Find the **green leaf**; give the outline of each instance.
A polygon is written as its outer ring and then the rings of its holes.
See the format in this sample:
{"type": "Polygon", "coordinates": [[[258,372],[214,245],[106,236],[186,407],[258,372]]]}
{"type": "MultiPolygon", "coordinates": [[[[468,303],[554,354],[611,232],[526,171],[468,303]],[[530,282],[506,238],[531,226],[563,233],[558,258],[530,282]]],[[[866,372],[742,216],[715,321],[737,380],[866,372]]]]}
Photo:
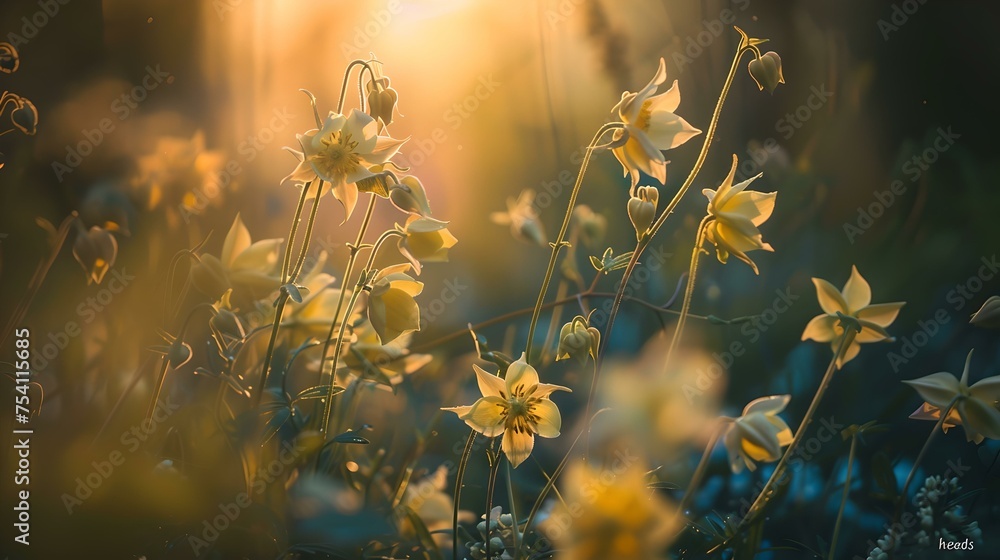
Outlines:
{"type": "Polygon", "coordinates": [[[358,444],[366,445],[371,443],[365,438],[358,435],[354,432],[348,431],[332,438],[329,443],[358,444]]]}
{"type": "Polygon", "coordinates": [[[287,293],[292,301],[298,304],[301,304],[303,300],[302,291],[309,291],[304,287],[299,287],[292,283],[289,283],[282,286],[281,289],[287,293]]]}
{"type": "Polygon", "coordinates": [[[279,430],[291,416],[291,408],[280,408],[274,412],[268,420],[266,424],[261,446],[265,445],[279,430]]]}
{"type": "MultiPolygon", "coordinates": [[[[318,385],[305,389],[298,393],[292,401],[294,403],[302,400],[317,399],[325,398],[331,394],[329,385],[318,385]]],[[[335,396],[343,392],[345,389],[339,386],[334,386],[332,396],[335,396]]]]}

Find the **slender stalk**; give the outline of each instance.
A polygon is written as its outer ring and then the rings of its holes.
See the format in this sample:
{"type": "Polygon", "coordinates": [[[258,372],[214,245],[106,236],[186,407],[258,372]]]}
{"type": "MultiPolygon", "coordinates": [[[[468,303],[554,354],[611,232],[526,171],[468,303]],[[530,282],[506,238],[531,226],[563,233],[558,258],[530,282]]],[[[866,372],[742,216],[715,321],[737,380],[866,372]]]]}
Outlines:
{"type": "MultiPolygon", "coordinates": [[[[370,224],[376,203],[378,199],[376,195],[372,194],[355,242],[351,247],[345,275],[341,283],[342,288],[338,299],[338,303],[333,316],[328,334],[323,345],[320,364],[320,383],[325,382],[324,375],[326,370],[325,366],[329,349],[346,297],[346,288],[353,272],[362,242],[370,224]]],[[[324,413],[325,421],[320,427],[320,431],[325,434],[326,424],[329,420],[330,407],[332,406],[332,397],[328,397],[324,413]]],[[[328,382],[332,391],[335,381],[336,361],[331,370],[330,377],[328,382]]],[[[336,346],[338,357],[342,346],[342,338],[338,337],[336,346]]],[[[342,324],[341,333],[345,330],[342,324]]],[[[345,324],[347,316],[345,313],[345,324]]]]}
{"type": "Polygon", "coordinates": [[[501,462],[501,455],[497,450],[497,446],[494,445],[494,451],[489,473],[487,485],[486,518],[487,528],[485,555],[487,559],[492,558],[491,551],[491,545],[492,537],[490,529],[490,520],[493,503],[496,482],[501,462]]]}
{"type": "Polygon", "coordinates": [[[848,458],[847,468],[841,502],[839,508],[832,536],[828,558],[831,560],[835,560],[835,553],[841,527],[844,512],[850,491],[853,464],[856,452],[857,436],[856,431],[851,438],[851,443],[848,458]]]}
{"type": "Polygon", "coordinates": [[[905,504],[908,490],[916,474],[918,468],[930,447],[938,432],[942,432],[944,423],[958,402],[958,397],[955,398],[943,412],[925,442],[922,448],[914,462],[909,473],[905,481],[897,501],[893,521],[890,527],[894,526],[898,522],[905,504]]]}
{"type": "Polygon", "coordinates": [[[701,222],[698,227],[696,235],[696,239],[691,257],[687,283],[681,311],[669,346],[666,355],[665,364],[665,368],[669,366],[670,360],[680,340],[685,326],[687,315],[689,311],[694,289],[698,264],[705,238],[706,227],[711,217],[707,215],[701,222]]]}
{"type": "Polygon", "coordinates": [[[308,195],[308,191],[311,186],[311,181],[303,186],[293,217],[287,242],[284,253],[280,276],[283,284],[288,282],[288,275],[294,243],[297,234],[297,230],[301,217],[302,212],[308,195]]]}
{"type": "Polygon", "coordinates": [[[842,336],[837,351],[831,360],[819,386],[794,436],[792,441],[785,450],[778,464],[762,490],[753,503],[744,517],[740,522],[738,529],[747,525],[767,504],[774,492],[775,486],[782,477],[788,462],[803,439],[834,374],[838,360],[853,341],[857,333],[853,329],[848,327],[842,336]]]}
{"type": "MultiPolygon", "coordinates": [[[[169,358],[165,355],[161,360],[161,366],[158,372],[153,394],[145,418],[146,421],[150,421],[157,405],[159,397],[162,391],[169,362],[169,358]]],[[[186,317],[184,322],[179,331],[175,340],[182,340],[191,320],[194,316],[196,311],[203,309],[211,309],[214,313],[214,308],[211,304],[205,303],[200,303],[191,309],[186,317]]]]}
{"type": "MultiPolygon", "coordinates": [[[[332,410],[333,396],[333,390],[336,379],[336,371],[339,361],[339,357],[343,349],[343,345],[346,332],[347,320],[358,300],[367,280],[363,274],[353,291],[345,312],[345,319],[341,321],[336,343],[329,383],[330,390],[324,404],[324,412],[320,429],[321,434],[326,434],[332,410]]],[[[333,322],[336,323],[336,317],[333,322]]]]}
{"type": "Polygon", "coordinates": [[[514,494],[511,473],[511,468],[509,462],[505,466],[505,472],[508,497],[514,527],[513,534],[513,543],[515,551],[519,549],[520,545],[519,526],[519,520],[517,510],[517,506],[514,494]]]}
{"type": "Polygon", "coordinates": [[[306,259],[316,221],[324,181],[320,180],[315,195],[314,203],[311,209],[310,215],[307,223],[306,230],[296,264],[283,280],[286,283],[295,281],[301,272],[303,266],[306,259]]]}
{"type": "Polygon", "coordinates": [[[555,242],[551,243],[552,249],[549,261],[533,312],[531,321],[529,325],[525,354],[530,362],[534,334],[546,293],[554,273],[560,250],[566,243],[566,235],[571,221],[572,215],[581,186],[592,155],[603,135],[612,130],[620,129],[625,125],[615,122],[606,124],[599,129],[586,149],[583,160],[573,187],[561,227],[555,242]]]}
{"type": "MultiPolygon", "coordinates": [[[[350,75],[354,67],[359,65],[362,66],[369,71],[370,75],[374,75],[368,62],[360,59],[357,59],[350,62],[346,68],[337,107],[337,113],[342,113],[345,104],[347,88],[350,80],[350,75]]],[[[363,104],[363,96],[361,96],[362,102],[363,104]]]]}
{"type": "Polygon", "coordinates": [[[464,487],[464,477],[467,467],[477,435],[473,429],[468,437],[465,447],[458,466],[455,483],[452,532],[453,540],[453,558],[458,560],[459,556],[458,531],[458,523],[462,491],[464,487]]]}
{"type": "Polygon", "coordinates": [[[700,460],[694,472],[675,514],[675,519],[684,515],[684,513],[689,506],[694,497],[696,489],[700,486],[701,481],[707,471],[707,469],[712,452],[722,432],[722,427],[721,425],[714,428],[700,460]]]}

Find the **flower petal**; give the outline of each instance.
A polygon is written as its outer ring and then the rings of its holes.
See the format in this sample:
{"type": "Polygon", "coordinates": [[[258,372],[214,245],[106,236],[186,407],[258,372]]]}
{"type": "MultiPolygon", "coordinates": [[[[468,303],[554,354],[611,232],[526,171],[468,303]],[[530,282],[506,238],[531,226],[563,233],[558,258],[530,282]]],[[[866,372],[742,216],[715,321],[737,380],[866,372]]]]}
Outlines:
{"type": "Polygon", "coordinates": [[[513,467],[517,467],[530,456],[533,448],[534,441],[534,437],[530,432],[511,429],[504,432],[502,443],[502,449],[513,467]]]}
{"type": "Polygon", "coordinates": [[[535,430],[539,436],[547,438],[554,438],[560,436],[561,424],[561,415],[557,406],[551,401],[547,399],[543,399],[534,403],[532,413],[539,418],[535,426],[535,430]]]}
{"type": "Polygon", "coordinates": [[[835,316],[838,311],[845,314],[849,314],[847,304],[840,292],[831,284],[827,281],[819,278],[812,278],[817,291],[817,297],[820,305],[825,313],[835,316]]]}
{"type": "Polygon", "coordinates": [[[773,415],[781,412],[787,405],[791,397],[790,395],[776,395],[774,396],[760,397],[747,404],[743,411],[743,417],[753,413],[758,413],[768,415],[773,415]]]}
{"type": "Polygon", "coordinates": [[[801,336],[801,340],[814,340],[821,343],[833,341],[838,335],[836,328],[835,328],[839,319],[835,316],[823,314],[815,317],[808,323],[801,336]]]}
{"type": "Polygon", "coordinates": [[[856,312],[868,306],[871,302],[871,289],[868,283],[860,274],[856,266],[852,266],[852,272],[851,276],[845,285],[842,294],[851,313],[856,312]]]}
{"type": "Polygon", "coordinates": [[[507,401],[498,397],[482,397],[471,406],[469,410],[462,418],[471,427],[487,437],[495,437],[504,432],[508,409],[507,401]]]}
{"type": "Polygon", "coordinates": [[[517,395],[524,395],[529,389],[533,389],[539,384],[539,378],[536,369],[527,363],[525,354],[523,352],[521,357],[510,365],[506,373],[505,380],[508,396],[517,395]]]}
{"type": "MultiPolygon", "coordinates": [[[[739,431],[735,425],[731,425],[724,438],[724,444],[726,448],[732,472],[736,473],[740,473],[746,464],[744,459],[740,442],[739,431]]],[[[753,470],[756,468],[751,464],[749,469],[753,470]]]]}
{"type": "Polygon", "coordinates": [[[248,230],[242,221],[240,214],[237,214],[231,227],[225,239],[221,255],[221,262],[226,267],[230,269],[235,258],[247,248],[251,245],[251,237],[248,230]]]}
{"type": "Polygon", "coordinates": [[[960,392],[959,380],[953,375],[947,372],[939,372],[924,377],[912,380],[904,380],[903,382],[914,388],[926,402],[940,408],[946,408],[951,402],[960,392]]]}
{"type": "Polygon", "coordinates": [[[987,438],[996,440],[1000,439],[1000,411],[993,406],[976,399],[966,399],[960,404],[964,408],[965,418],[969,423],[964,427],[968,430],[970,427],[975,432],[981,434],[987,438]]]}
{"type": "Polygon", "coordinates": [[[536,390],[532,393],[532,397],[541,399],[546,397],[555,391],[573,392],[570,388],[558,385],[542,383],[538,383],[536,390]]]}
{"type": "Polygon", "coordinates": [[[902,306],[904,306],[906,302],[894,302],[881,304],[869,305],[857,311],[856,316],[858,319],[867,321],[883,327],[888,327],[896,318],[902,306]]]}
{"type": "MultiPolygon", "coordinates": [[[[860,345],[855,339],[837,361],[837,368],[842,369],[843,365],[852,360],[857,356],[860,351],[860,345]]],[[[836,341],[832,344],[834,352],[838,351],[839,343],[840,342],[836,341]]]]}
{"type": "Polygon", "coordinates": [[[505,393],[506,387],[503,379],[484,370],[477,365],[473,364],[473,368],[477,377],[478,386],[481,393],[484,397],[491,397],[506,398],[505,393]]]}

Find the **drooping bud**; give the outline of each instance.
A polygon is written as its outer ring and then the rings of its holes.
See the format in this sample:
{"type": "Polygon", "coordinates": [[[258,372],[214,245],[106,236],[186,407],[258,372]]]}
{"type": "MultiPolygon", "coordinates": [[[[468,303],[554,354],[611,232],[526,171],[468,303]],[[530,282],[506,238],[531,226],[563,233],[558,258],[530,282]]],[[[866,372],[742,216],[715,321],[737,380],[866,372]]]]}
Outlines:
{"type": "Polygon", "coordinates": [[[391,187],[389,193],[389,200],[401,211],[426,217],[431,216],[431,211],[425,190],[419,180],[413,176],[405,176],[400,180],[400,184],[391,187]]]}
{"type": "Polygon", "coordinates": [[[779,83],[785,83],[783,77],[781,60],[778,54],[770,50],[759,58],[752,59],[748,66],[749,73],[761,90],[767,89],[769,93],[773,93],[779,83]]]}
{"type": "Polygon", "coordinates": [[[88,284],[93,283],[100,284],[105,275],[116,260],[118,248],[117,241],[109,231],[97,226],[92,226],[89,231],[80,233],[77,237],[72,251],[75,258],[83,268],[88,278],[88,284]]]}
{"type": "Polygon", "coordinates": [[[565,324],[560,332],[556,361],[573,357],[582,364],[586,363],[588,356],[596,360],[600,345],[600,333],[595,327],[591,327],[587,318],[576,316],[573,320],[565,324]]]}
{"type": "Polygon", "coordinates": [[[19,65],[19,56],[17,50],[12,44],[5,42],[0,42],[0,72],[9,74],[15,72],[19,65]]]}
{"type": "Polygon", "coordinates": [[[642,239],[648,232],[649,227],[655,218],[656,214],[658,199],[658,191],[655,187],[643,186],[634,189],[627,207],[629,217],[636,231],[637,239],[642,239]]]}

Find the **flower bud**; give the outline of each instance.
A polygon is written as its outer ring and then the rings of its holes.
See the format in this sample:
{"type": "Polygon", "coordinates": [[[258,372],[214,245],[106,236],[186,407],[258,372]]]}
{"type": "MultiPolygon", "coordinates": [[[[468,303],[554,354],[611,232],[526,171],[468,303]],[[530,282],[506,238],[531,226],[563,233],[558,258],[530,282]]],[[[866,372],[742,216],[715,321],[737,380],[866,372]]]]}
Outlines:
{"type": "Polygon", "coordinates": [[[384,126],[388,126],[393,120],[393,115],[398,98],[398,92],[389,86],[389,77],[381,76],[374,80],[369,80],[366,84],[368,110],[368,114],[373,118],[380,121],[384,126]]]}
{"type": "Polygon", "coordinates": [[[781,60],[778,54],[772,51],[770,51],[757,58],[752,59],[748,66],[749,73],[762,92],[765,88],[772,94],[779,83],[785,83],[783,78],[781,60]]]}
{"type": "Polygon", "coordinates": [[[400,184],[390,188],[389,197],[390,201],[401,211],[426,217],[431,216],[431,211],[425,190],[419,180],[413,176],[406,176],[400,179],[400,184]]]}
{"type": "Polygon", "coordinates": [[[89,231],[80,233],[77,237],[72,251],[75,258],[83,268],[88,277],[88,285],[92,282],[100,284],[110,268],[115,262],[118,248],[116,239],[109,231],[94,225],[89,231]]]}
{"type": "Polygon", "coordinates": [[[648,187],[645,186],[635,189],[628,203],[627,209],[629,217],[636,231],[637,238],[641,240],[648,231],[648,227],[652,224],[656,214],[658,199],[658,190],[654,187],[648,187]]]}
{"type": "Polygon", "coordinates": [[[572,357],[576,359],[582,364],[586,363],[588,356],[596,360],[600,344],[600,333],[596,328],[589,326],[588,320],[581,316],[576,316],[573,320],[565,324],[560,332],[556,361],[572,357]]]}
{"type": "Polygon", "coordinates": [[[13,125],[26,135],[31,136],[36,133],[38,120],[38,111],[30,100],[18,96],[15,99],[15,108],[11,113],[10,117],[13,125]]]}

